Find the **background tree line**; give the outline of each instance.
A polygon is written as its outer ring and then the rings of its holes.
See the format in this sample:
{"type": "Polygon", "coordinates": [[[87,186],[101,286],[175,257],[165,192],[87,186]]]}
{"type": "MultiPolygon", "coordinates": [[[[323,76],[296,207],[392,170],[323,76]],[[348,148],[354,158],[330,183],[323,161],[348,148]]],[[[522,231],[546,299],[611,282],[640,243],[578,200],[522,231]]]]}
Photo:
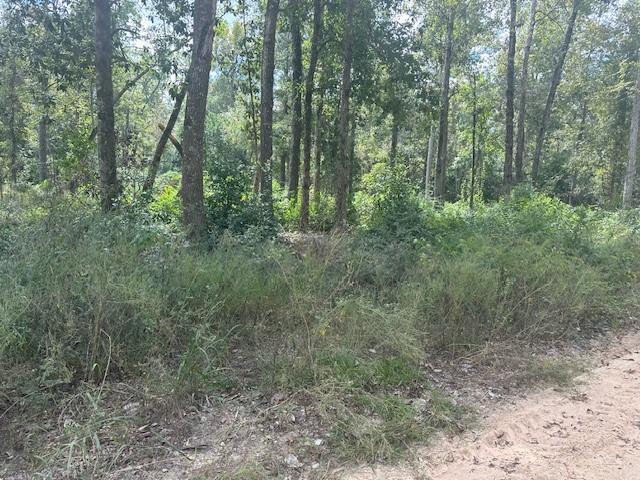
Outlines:
{"type": "Polygon", "coordinates": [[[609,208],[633,206],[640,109],[639,8],[638,0],[517,0],[484,2],[473,0],[266,0],[145,0],[45,1],[21,0],[0,3],[0,190],[41,183],[47,187],[98,196],[104,212],[130,201],[163,201],[158,207],[176,214],[194,236],[236,215],[244,223],[272,221],[275,217],[301,229],[339,227],[356,220],[352,205],[377,163],[401,172],[402,182],[432,201],[491,201],[508,195],[516,184],[527,183],[570,204],[600,205],[609,208]]]}

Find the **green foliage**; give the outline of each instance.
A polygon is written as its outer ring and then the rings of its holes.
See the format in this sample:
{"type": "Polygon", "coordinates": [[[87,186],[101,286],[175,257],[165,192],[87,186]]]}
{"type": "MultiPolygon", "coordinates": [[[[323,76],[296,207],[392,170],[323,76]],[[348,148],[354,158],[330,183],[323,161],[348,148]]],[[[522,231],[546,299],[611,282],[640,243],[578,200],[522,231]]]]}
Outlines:
{"type": "Polygon", "coordinates": [[[392,167],[384,163],[379,163],[374,165],[371,171],[362,177],[362,190],[356,192],[354,202],[360,224],[364,228],[386,237],[399,238],[416,238],[423,233],[422,227],[424,226],[423,217],[416,191],[408,177],[406,168],[399,166],[392,167]]]}

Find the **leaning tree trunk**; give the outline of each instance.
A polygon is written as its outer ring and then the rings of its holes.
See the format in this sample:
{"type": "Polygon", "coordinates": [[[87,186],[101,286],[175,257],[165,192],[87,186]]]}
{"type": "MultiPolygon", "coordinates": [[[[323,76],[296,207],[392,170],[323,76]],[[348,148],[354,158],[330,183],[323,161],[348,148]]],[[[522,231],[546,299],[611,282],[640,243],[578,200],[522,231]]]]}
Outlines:
{"type": "Polygon", "coordinates": [[[187,86],[183,138],[182,183],[183,222],[190,236],[198,236],[203,234],[206,228],[204,205],[203,180],[203,167],[205,151],[204,139],[206,108],[211,67],[215,17],[217,6],[217,0],[195,0],[193,14],[193,42],[187,86]]]}
{"type": "Polygon", "coordinates": [[[305,82],[304,117],[304,150],[303,165],[302,192],[300,216],[300,227],[303,231],[308,228],[309,218],[309,201],[311,181],[312,132],[312,125],[313,107],[312,102],[315,83],[315,74],[318,61],[319,52],[319,48],[322,36],[323,14],[324,0],[314,0],[314,22],[308,71],[305,82]]]}
{"type": "Polygon", "coordinates": [[[273,143],[272,133],[273,129],[273,96],[275,61],[275,42],[277,22],[279,7],[279,0],[267,0],[263,39],[261,80],[260,135],[260,167],[261,171],[260,182],[260,194],[261,200],[267,207],[272,213],[272,165],[273,143]]]}
{"type": "Polygon", "coordinates": [[[299,13],[294,2],[291,8],[290,20],[291,26],[292,58],[292,106],[291,129],[291,147],[289,163],[289,174],[288,197],[297,202],[299,181],[302,128],[302,85],[303,81],[302,64],[302,40],[299,13]]]}
{"type": "Polygon", "coordinates": [[[624,181],[623,198],[623,208],[630,208],[632,205],[633,195],[636,173],[636,166],[638,146],[638,139],[640,123],[640,55],[637,68],[637,78],[635,86],[635,91],[631,121],[628,151],[628,161],[626,173],[624,181]]]}
{"type": "Polygon", "coordinates": [[[516,38],[516,16],[517,4],[516,0],[510,0],[509,40],[508,44],[507,67],[506,109],[505,119],[505,154],[503,184],[507,194],[510,190],[513,183],[513,158],[514,124],[514,102],[515,80],[515,60],[516,38]]]}
{"type": "Polygon", "coordinates": [[[95,0],[95,51],[96,73],[96,90],[98,125],[97,129],[99,166],[100,176],[101,204],[102,210],[106,212],[114,208],[118,193],[118,187],[115,146],[116,142],[114,112],[114,102],[112,72],[112,54],[113,44],[112,39],[111,0],[95,0]]]}
{"type": "Polygon", "coordinates": [[[557,89],[561,80],[564,62],[570,46],[576,19],[581,2],[581,0],[573,0],[572,7],[572,11],[568,22],[556,65],[552,77],[549,91],[541,123],[539,129],[538,134],[532,167],[532,181],[537,184],[543,146],[544,144],[544,138],[549,121],[557,89]]]}
{"type": "Polygon", "coordinates": [[[436,201],[440,203],[444,203],[445,194],[448,147],[448,129],[449,105],[450,73],[452,60],[453,46],[454,12],[450,12],[447,23],[446,46],[444,58],[441,91],[439,123],[438,150],[437,156],[435,186],[434,192],[436,201]]]}
{"type": "Polygon", "coordinates": [[[532,44],[534,31],[536,22],[537,0],[532,0],[530,9],[529,22],[526,41],[523,50],[522,68],[521,73],[520,93],[516,139],[515,167],[516,183],[521,183],[524,179],[524,173],[523,169],[524,161],[525,139],[526,103],[528,83],[528,71],[529,57],[532,44]]]}
{"type": "Polygon", "coordinates": [[[171,138],[173,129],[180,113],[185,95],[186,95],[186,84],[181,87],[176,96],[173,109],[170,115],[168,122],[163,130],[155,149],[153,157],[150,164],[147,176],[143,185],[143,193],[148,194],[153,188],[159,167],[162,155],[165,149],[167,143],[171,138]]]}
{"type": "Polygon", "coordinates": [[[352,82],[351,73],[353,58],[353,19],[356,0],[345,0],[345,16],[343,44],[343,65],[341,87],[341,95],[339,119],[339,151],[336,168],[336,204],[335,229],[340,230],[345,229],[347,225],[348,191],[350,179],[350,159],[349,130],[351,86],[352,82]]]}

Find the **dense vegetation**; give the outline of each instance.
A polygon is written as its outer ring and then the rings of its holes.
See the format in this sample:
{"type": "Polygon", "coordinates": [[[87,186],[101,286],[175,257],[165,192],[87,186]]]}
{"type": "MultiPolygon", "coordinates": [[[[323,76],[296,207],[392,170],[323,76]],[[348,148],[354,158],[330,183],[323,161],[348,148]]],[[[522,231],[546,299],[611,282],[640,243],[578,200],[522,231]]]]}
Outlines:
{"type": "Polygon", "coordinates": [[[640,4],[635,0],[512,0],[508,2],[405,0],[76,0],[68,1],[0,0],[0,370],[0,421],[54,408],[63,417],[78,398],[91,421],[74,418],[60,427],[68,448],[52,452],[33,435],[22,435],[23,449],[43,452],[45,463],[66,465],[65,473],[98,477],[117,461],[99,459],[103,395],[116,382],[134,386],[150,398],[199,405],[213,393],[247,390],[305,392],[330,431],[331,446],[338,455],[374,460],[391,458],[409,440],[422,439],[434,429],[455,428],[466,410],[437,391],[425,378],[423,360],[430,355],[458,357],[504,341],[540,344],[602,332],[635,317],[640,286],[640,217],[637,209],[636,164],[640,118],[640,4]],[[417,416],[410,402],[413,391],[432,392],[427,415],[417,416]]]}

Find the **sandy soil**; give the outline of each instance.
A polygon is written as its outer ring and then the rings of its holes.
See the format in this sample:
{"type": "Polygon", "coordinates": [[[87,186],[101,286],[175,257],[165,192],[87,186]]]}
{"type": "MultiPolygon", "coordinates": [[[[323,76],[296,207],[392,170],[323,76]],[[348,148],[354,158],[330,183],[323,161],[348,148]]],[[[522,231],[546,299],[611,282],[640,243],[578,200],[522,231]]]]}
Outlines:
{"type": "Polygon", "coordinates": [[[636,333],[623,338],[609,353],[608,358],[600,361],[602,365],[580,378],[575,389],[563,392],[546,390],[515,401],[509,405],[500,406],[483,421],[476,430],[458,438],[440,438],[429,447],[418,450],[409,464],[397,467],[363,467],[343,474],[343,480],[397,480],[401,479],[466,480],[569,480],[640,480],[640,334],[636,333]]]}

